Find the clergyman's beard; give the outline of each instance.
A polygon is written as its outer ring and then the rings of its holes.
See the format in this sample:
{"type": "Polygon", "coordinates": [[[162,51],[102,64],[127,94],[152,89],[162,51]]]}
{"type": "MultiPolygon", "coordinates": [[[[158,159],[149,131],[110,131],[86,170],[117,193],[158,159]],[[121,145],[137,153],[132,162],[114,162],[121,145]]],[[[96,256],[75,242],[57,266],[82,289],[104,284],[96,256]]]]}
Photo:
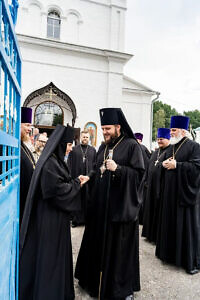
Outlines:
{"type": "Polygon", "coordinates": [[[178,143],[182,140],[183,137],[180,133],[178,137],[171,137],[170,140],[170,144],[173,145],[177,144],[178,143]]]}
{"type": "Polygon", "coordinates": [[[107,140],[105,138],[104,136],[105,143],[106,144],[110,144],[114,143],[114,142],[118,137],[117,130],[115,127],[115,132],[112,136],[111,135],[109,140],[107,140]]]}
{"type": "Polygon", "coordinates": [[[21,136],[21,141],[24,142],[28,142],[29,140],[29,135],[25,133],[22,133],[21,136]]]}
{"type": "Polygon", "coordinates": [[[84,140],[80,143],[83,145],[88,145],[88,141],[84,141],[84,140]]]}

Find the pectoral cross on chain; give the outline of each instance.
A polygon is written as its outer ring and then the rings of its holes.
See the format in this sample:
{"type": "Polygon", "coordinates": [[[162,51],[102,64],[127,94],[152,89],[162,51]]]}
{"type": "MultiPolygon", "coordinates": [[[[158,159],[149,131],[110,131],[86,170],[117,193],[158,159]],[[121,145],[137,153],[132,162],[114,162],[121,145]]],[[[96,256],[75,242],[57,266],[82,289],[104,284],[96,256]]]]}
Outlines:
{"type": "Polygon", "coordinates": [[[159,160],[156,160],[154,165],[156,166],[158,164],[159,160]]]}

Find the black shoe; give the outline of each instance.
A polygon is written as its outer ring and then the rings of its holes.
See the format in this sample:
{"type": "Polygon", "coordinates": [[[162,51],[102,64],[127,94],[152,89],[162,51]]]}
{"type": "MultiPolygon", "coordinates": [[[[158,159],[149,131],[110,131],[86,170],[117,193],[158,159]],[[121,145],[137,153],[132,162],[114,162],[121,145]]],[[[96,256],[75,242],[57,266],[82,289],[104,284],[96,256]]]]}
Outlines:
{"type": "Polygon", "coordinates": [[[189,274],[192,275],[199,273],[200,271],[200,270],[195,268],[186,272],[189,274]]]}

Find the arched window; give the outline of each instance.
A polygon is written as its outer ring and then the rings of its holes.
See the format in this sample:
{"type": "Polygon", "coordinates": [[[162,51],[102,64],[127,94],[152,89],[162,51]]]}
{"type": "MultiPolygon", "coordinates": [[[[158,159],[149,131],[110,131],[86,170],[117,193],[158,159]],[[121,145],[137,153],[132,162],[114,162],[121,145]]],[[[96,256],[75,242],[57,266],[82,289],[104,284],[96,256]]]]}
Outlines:
{"type": "Polygon", "coordinates": [[[56,11],[52,11],[48,13],[47,22],[47,37],[59,39],[60,37],[60,27],[61,23],[60,14],[56,11]]]}
{"type": "Polygon", "coordinates": [[[44,102],[37,106],[37,107],[35,111],[35,125],[44,126],[55,126],[58,124],[63,124],[63,112],[60,106],[53,102],[44,102]]]}

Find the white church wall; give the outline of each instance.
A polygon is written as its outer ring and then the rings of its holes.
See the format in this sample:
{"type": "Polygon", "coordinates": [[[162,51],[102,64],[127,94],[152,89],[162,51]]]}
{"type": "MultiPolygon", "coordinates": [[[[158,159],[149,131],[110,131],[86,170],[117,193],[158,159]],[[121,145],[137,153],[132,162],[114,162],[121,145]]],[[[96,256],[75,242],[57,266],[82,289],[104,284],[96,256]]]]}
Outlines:
{"type": "Polygon", "coordinates": [[[151,96],[142,94],[140,93],[123,91],[123,97],[122,108],[133,131],[134,132],[139,132],[143,133],[144,137],[143,138],[143,144],[150,148],[150,141],[149,136],[150,138],[151,106],[151,96]]]}
{"type": "MultiPolygon", "coordinates": [[[[90,121],[95,122],[100,129],[100,127],[98,110],[103,107],[112,106],[121,106],[122,69],[123,63],[112,59],[98,55],[92,55],[70,51],[66,51],[62,49],[51,48],[43,46],[33,45],[30,48],[27,43],[21,42],[21,49],[23,60],[22,78],[23,82],[22,89],[22,98],[23,100],[34,91],[52,82],[72,99],[75,104],[77,111],[77,118],[75,126],[83,128],[86,123],[90,121]]],[[[101,131],[98,130],[98,144],[102,139],[101,131]]]]}
{"type": "MultiPolygon", "coordinates": [[[[151,99],[152,95],[139,92],[137,93],[131,89],[131,84],[123,79],[123,68],[124,62],[127,57],[125,54],[123,60],[118,57],[121,55],[114,52],[105,52],[100,50],[81,47],[67,47],[65,44],[52,42],[52,44],[38,39],[29,39],[19,36],[23,61],[22,80],[23,80],[22,97],[23,100],[34,91],[52,82],[72,99],[77,109],[77,118],[75,126],[83,128],[86,123],[90,121],[95,122],[100,129],[98,109],[105,107],[122,107],[134,131],[142,131],[144,134],[144,142],[148,147],[149,145],[151,99]],[[124,89],[122,94],[122,86],[124,89]]],[[[102,139],[101,131],[99,129],[97,143],[99,144],[102,139]]],[[[135,82],[132,87],[139,88],[135,82]]]]}
{"type": "MultiPolygon", "coordinates": [[[[23,68],[23,72],[30,75],[25,79],[23,79],[23,85],[27,88],[23,89],[23,95],[27,96],[32,92],[37,89],[45,86],[52,81],[56,86],[70,97],[75,104],[77,112],[77,117],[75,127],[79,127],[83,129],[84,125],[88,122],[93,122],[97,124],[99,129],[99,118],[98,109],[107,106],[106,101],[107,97],[106,93],[107,89],[106,90],[107,84],[106,75],[102,73],[97,73],[84,70],[73,70],[63,67],[64,68],[47,65],[41,65],[35,64],[34,66],[37,70],[36,74],[32,72],[33,65],[29,63],[25,63],[23,68]],[[45,74],[43,77],[41,74],[45,74]],[[33,84],[29,83],[33,81],[33,84]]],[[[65,115],[64,125],[68,122],[69,116],[65,115]]],[[[99,137],[101,134],[98,130],[98,138],[97,142],[99,142],[99,137]]],[[[23,96],[23,99],[27,98],[23,96]]]]}
{"type": "MultiPolygon", "coordinates": [[[[151,98],[155,93],[141,84],[123,75],[123,68],[126,63],[132,56],[123,52],[124,48],[124,30],[126,6],[126,0],[61,0],[57,1],[51,0],[20,0],[19,16],[17,26],[18,38],[22,54],[23,63],[22,66],[22,99],[24,100],[33,92],[47,85],[51,82],[59,89],[68,95],[73,101],[77,111],[77,116],[75,127],[83,128],[86,123],[93,122],[97,124],[97,145],[99,145],[103,139],[100,127],[99,113],[99,109],[103,107],[122,107],[123,110],[134,132],[139,131],[144,132],[144,144],[149,145],[151,106],[151,98]],[[47,38],[47,16],[50,9],[54,9],[59,12],[61,20],[61,31],[59,40],[47,38]]],[[[71,116],[68,110],[64,108],[64,124],[67,123],[71,116]]],[[[63,109],[64,105],[58,99],[59,104],[63,109]]],[[[34,110],[37,105],[32,102],[34,110]]]]}
{"type": "Polygon", "coordinates": [[[28,25],[29,31],[30,32],[31,30],[32,35],[35,36],[40,36],[41,28],[41,20],[42,22],[41,15],[41,8],[37,3],[31,3],[29,6],[29,18],[32,20],[34,20],[34,24],[31,22],[29,22],[29,27],[28,25]]]}
{"type": "Polygon", "coordinates": [[[60,14],[61,20],[61,29],[60,40],[61,42],[74,43],[104,49],[110,49],[118,51],[124,51],[124,32],[125,20],[126,0],[116,1],[112,1],[108,0],[104,1],[76,0],[70,1],[63,0],[57,1],[55,6],[55,1],[47,0],[19,0],[19,20],[16,29],[17,33],[46,38],[47,36],[47,20],[48,12],[53,9],[57,10],[60,14]]]}

